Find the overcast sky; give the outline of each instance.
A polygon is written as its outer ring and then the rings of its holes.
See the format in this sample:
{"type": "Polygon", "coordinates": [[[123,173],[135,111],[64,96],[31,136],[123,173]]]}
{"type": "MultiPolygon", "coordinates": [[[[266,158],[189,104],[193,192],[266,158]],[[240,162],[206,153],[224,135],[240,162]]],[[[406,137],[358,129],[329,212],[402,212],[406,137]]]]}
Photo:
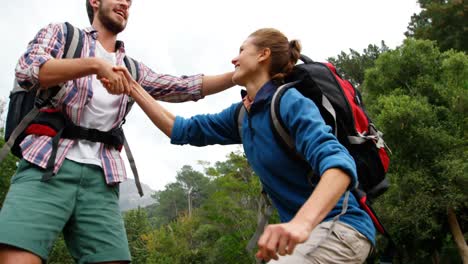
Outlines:
{"type": "MultiPolygon", "coordinates": [[[[263,27],[273,27],[279,29],[291,39],[295,38],[301,40],[304,54],[319,62],[352,48],[361,52],[369,44],[379,44],[383,39],[391,49],[401,44],[411,15],[420,11],[416,0],[331,0],[323,1],[301,0],[287,1],[267,0],[237,0],[233,1],[213,0],[167,0],[133,0],[128,27],[118,38],[125,42],[127,54],[159,72],[175,75],[186,75],[199,73],[216,74],[234,70],[230,60],[235,57],[242,42],[251,32],[263,27]]],[[[2,38],[0,69],[0,98],[6,100],[14,78],[14,68],[19,57],[24,51],[27,44],[40,28],[51,22],[69,22],[82,28],[89,25],[84,0],[16,0],[3,2],[0,23],[0,34],[2,38]]],[[[176,172],[184,165],[191,165],[198,170],[197,160],[212,162],[225,160],[228,153],[239,148],[239,146],[212,146],[202,148],[170,145],[168,138],[153,126],[137,105],[130,114],[124,127],[140,173],[141,180],[155,190],[163,189],[166,184],[175,181],[176,172]]],[[[240,99],[240,87],[235,87],[225,92],[199,101],[179,104],[165,104],[173,113],[187,117],[202,113],[216,113],[240,99]]],[[[129,169],[129,177],[133,177],[129,169]]]]}

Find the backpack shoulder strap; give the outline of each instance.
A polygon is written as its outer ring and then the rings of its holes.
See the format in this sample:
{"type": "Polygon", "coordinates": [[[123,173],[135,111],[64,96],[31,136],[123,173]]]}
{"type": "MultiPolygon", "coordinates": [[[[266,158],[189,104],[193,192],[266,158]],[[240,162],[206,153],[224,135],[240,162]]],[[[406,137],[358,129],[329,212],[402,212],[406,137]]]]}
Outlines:
{"type": "Polygon", "coordinates": [[[83,39],[84,33],[79,28],[75,27],[68,22],[65,22],[64,24],[66,31],[65,33],[66,37],[66,41],[62,58],[80,58],[83,47],[83,39]]]}
{"type": "Polygon", "coordinates": [[[130,73],[134,80],[138,82],[140,77],[139,67],[139,63],[135,60],[132,58],[128,56],[125,56],[124,59],[124,63],[126,67],[130,73]]]}
{"type": "MultiPolygon", "coordinates": [[[[133,174],[136,187],[141,198],[144,195],[139,177],[139,174],[135,162],[134,158],[127,140],[124,134],[124,146],[129,163],[133,174]]],[[[140,77],[139,66],[138,62],[129,56],[124,56],[124,63],[129,72],[134,80],[138,82],[140,77]]],[[[135,101],[130,96],[127,103],[125,117],[129,113],[135,101]]]]}
{"type": "Polygon", "coordinates": [[[287,83],[279,87],[275,92],[272,99],[270,109],[270,116],[272,129],[274,134],[280,143],[285,149],[291,153],[296,153],[293,155],[299,155],[296,150],[294,141],[284,123],[281,117],[280,108],[280,102],[282,97],[286,91],[298,83],[300,81],[295,81],[293,82],[287,83]]]}
{"type": "Polygon", "coordinates": [[[243,120],[246,113],[246,109],[243,104],[242,102],[237,105],[234,116],[234,119],[237,123],[238,133],[241,140],[242,142],[243,133],[242,135],[243,120]]]}
{"type": "MultiPolygon", "coordinates": [[[[134,80],[138,82],[140,77],[139,64],[137,61],[132,58],[128,56],[125,56],[124,59],[124,63],[129,72],[134,80]]],[[[133,98],[129,97],[127,104],[125,116],[129,113],[135,101],[134,102],[133,98]]]]}

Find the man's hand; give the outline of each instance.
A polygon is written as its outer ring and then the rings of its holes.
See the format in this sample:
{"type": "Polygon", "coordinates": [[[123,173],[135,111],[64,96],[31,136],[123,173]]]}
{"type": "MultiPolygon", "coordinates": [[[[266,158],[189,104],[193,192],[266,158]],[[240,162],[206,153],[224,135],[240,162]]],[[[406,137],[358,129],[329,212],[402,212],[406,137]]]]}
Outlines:
{"type": "Polygon", "coordinates": [[[110,94],[130,94],[131,88],[130,84],[132,80],[128,79],[123,69],[128,70],[124,67],[114,67],[120,70],[114,70],[113,66],[103,60],[101,60],[99,64],[100,66],[98,69],[97,75],[98,81],[99,79],[110,94]]]}
{"type": "Polygon", "coordinates": [[[308,238],[311,232],[307,224],[297,221],[296,223],[294,219],[292,221],[282,224],[268,225],[258,242],[258,251],[255,256],[259,259],[262,259],[267,262],[271,260],[271,259],[278,260],[278,255],[283,256],[287,254],[292,254],[296,245],[305,242],[308,238]]]}

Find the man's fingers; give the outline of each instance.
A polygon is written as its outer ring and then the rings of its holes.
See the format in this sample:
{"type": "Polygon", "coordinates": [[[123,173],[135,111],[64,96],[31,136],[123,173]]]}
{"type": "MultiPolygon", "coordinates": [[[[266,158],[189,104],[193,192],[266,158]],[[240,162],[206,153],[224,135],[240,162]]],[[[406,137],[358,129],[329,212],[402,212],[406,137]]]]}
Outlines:
{"type": "Polygon", "coordinates": [[[123,66],[113,66],[113,70],[116,71],[123,71],[127,70],[127,68],[123,66]]]}
{"type": "Polygon", "coordinates": [[[112,94],[116,94],[119,86],[120,86],[120,84],[118,80],[119,79],[113,79],[111,83],[111,88],[109,92],[112,94]]]}
{"type": "Polygon", "coordinates": [[[115,71],[122,72],[127,79],[128,81],[129,79],[129,81],[133,79],[133,78],[126,67],[120,66],[117,66],[113,67],[114,72],[115,71]]]}
{"type": "Polygon", "coordinates": [[[102,82],[100,83],[110,83],[109,79],[108,79],[104,77],[100,78],[97,79],[100,81],[102,82]]]}

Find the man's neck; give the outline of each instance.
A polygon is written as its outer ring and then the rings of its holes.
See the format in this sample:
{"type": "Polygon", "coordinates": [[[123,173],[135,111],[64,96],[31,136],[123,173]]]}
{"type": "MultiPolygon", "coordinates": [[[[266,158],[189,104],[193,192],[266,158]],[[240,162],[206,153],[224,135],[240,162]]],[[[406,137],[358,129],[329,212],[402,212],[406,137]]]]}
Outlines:
{"type": "Polygon", "coordinates": [[[117,35],[110,31],[106,28],[98,21],[94,20],[96,21],[91,25],[98,31],[98,35],[97,40],[99,41],[106,51],[111,52],[115,52],[116,43],[117,37],[117,35]]]}

